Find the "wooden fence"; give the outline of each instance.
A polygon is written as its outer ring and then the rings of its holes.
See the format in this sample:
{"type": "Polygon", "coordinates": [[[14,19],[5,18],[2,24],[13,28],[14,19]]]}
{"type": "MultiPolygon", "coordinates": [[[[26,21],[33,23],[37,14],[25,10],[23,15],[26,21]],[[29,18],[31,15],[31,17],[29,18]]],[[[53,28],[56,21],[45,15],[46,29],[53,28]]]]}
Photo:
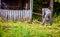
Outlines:
{"type": "Polygon", "coordinates": [[[7,10],[1,9],[0,12],[0,16],[5,20],[14,20],[12,21],[21,20],[21,21],[30,20],[32,17],[32,10],[7,10]]]}

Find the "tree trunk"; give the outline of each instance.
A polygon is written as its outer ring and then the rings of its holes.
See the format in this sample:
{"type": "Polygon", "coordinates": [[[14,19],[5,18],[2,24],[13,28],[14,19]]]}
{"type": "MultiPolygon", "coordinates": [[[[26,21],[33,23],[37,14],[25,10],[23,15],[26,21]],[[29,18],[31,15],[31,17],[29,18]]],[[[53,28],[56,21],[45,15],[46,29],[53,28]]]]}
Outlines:
{"type": "Polygon", "coordinates": [[[53,0],[50,0],[50,8],[53,13],[53,0]]]}
{"type": "Polygon", "coordinates": [[[53,16],[53,0],[50,0],[50,9],[52,13],[51,16],[53,16]]]}

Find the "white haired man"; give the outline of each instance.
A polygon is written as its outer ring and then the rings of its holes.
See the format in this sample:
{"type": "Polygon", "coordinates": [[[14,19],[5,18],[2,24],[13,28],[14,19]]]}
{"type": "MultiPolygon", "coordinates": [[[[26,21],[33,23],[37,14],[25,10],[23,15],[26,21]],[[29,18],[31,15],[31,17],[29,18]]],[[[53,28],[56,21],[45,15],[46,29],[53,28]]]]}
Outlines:
{"type": "Polygon", "coordinates": [[[46,23],[48,16],[50,20],[50,24],[51,26],[53,21],[52,20],[52,13],[50,9],[48,8],[42,8],[42,16],[43,18],[42,25],[46,25],[44,24],[46,23]]]}

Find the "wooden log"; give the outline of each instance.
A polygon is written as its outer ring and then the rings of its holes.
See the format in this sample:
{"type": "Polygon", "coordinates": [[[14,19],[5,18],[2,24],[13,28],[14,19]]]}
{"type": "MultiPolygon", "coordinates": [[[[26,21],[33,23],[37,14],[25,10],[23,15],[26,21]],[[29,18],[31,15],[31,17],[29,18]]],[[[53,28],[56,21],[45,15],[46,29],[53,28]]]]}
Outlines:
{"type": "Polygon", "coordinates": [[[34,14],[42,16],[42,14],[33,12],[33,14],[34,14]]]}

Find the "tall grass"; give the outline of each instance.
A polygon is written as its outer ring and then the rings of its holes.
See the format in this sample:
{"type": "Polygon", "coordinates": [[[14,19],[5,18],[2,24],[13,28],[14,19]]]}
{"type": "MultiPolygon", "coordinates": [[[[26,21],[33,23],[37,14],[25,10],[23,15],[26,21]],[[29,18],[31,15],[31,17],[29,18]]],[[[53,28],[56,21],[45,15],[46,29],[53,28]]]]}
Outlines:
{"type": "MultiPolygon", "coordinates": [[[[51,27],[49,26],[42,26],[40,21],[40,23],[34,23],[30,24],[26,22],[18,22],[18,20],[15,24],[13,21],[5,22],[0,18],[0,37],[60,37],[60,16],[59,16],[55,18],[54,17],[54,22],[52,26],[51,27]]],[[[46,24],[49,25],[49,24],[50,23],[46,24]]]]}

